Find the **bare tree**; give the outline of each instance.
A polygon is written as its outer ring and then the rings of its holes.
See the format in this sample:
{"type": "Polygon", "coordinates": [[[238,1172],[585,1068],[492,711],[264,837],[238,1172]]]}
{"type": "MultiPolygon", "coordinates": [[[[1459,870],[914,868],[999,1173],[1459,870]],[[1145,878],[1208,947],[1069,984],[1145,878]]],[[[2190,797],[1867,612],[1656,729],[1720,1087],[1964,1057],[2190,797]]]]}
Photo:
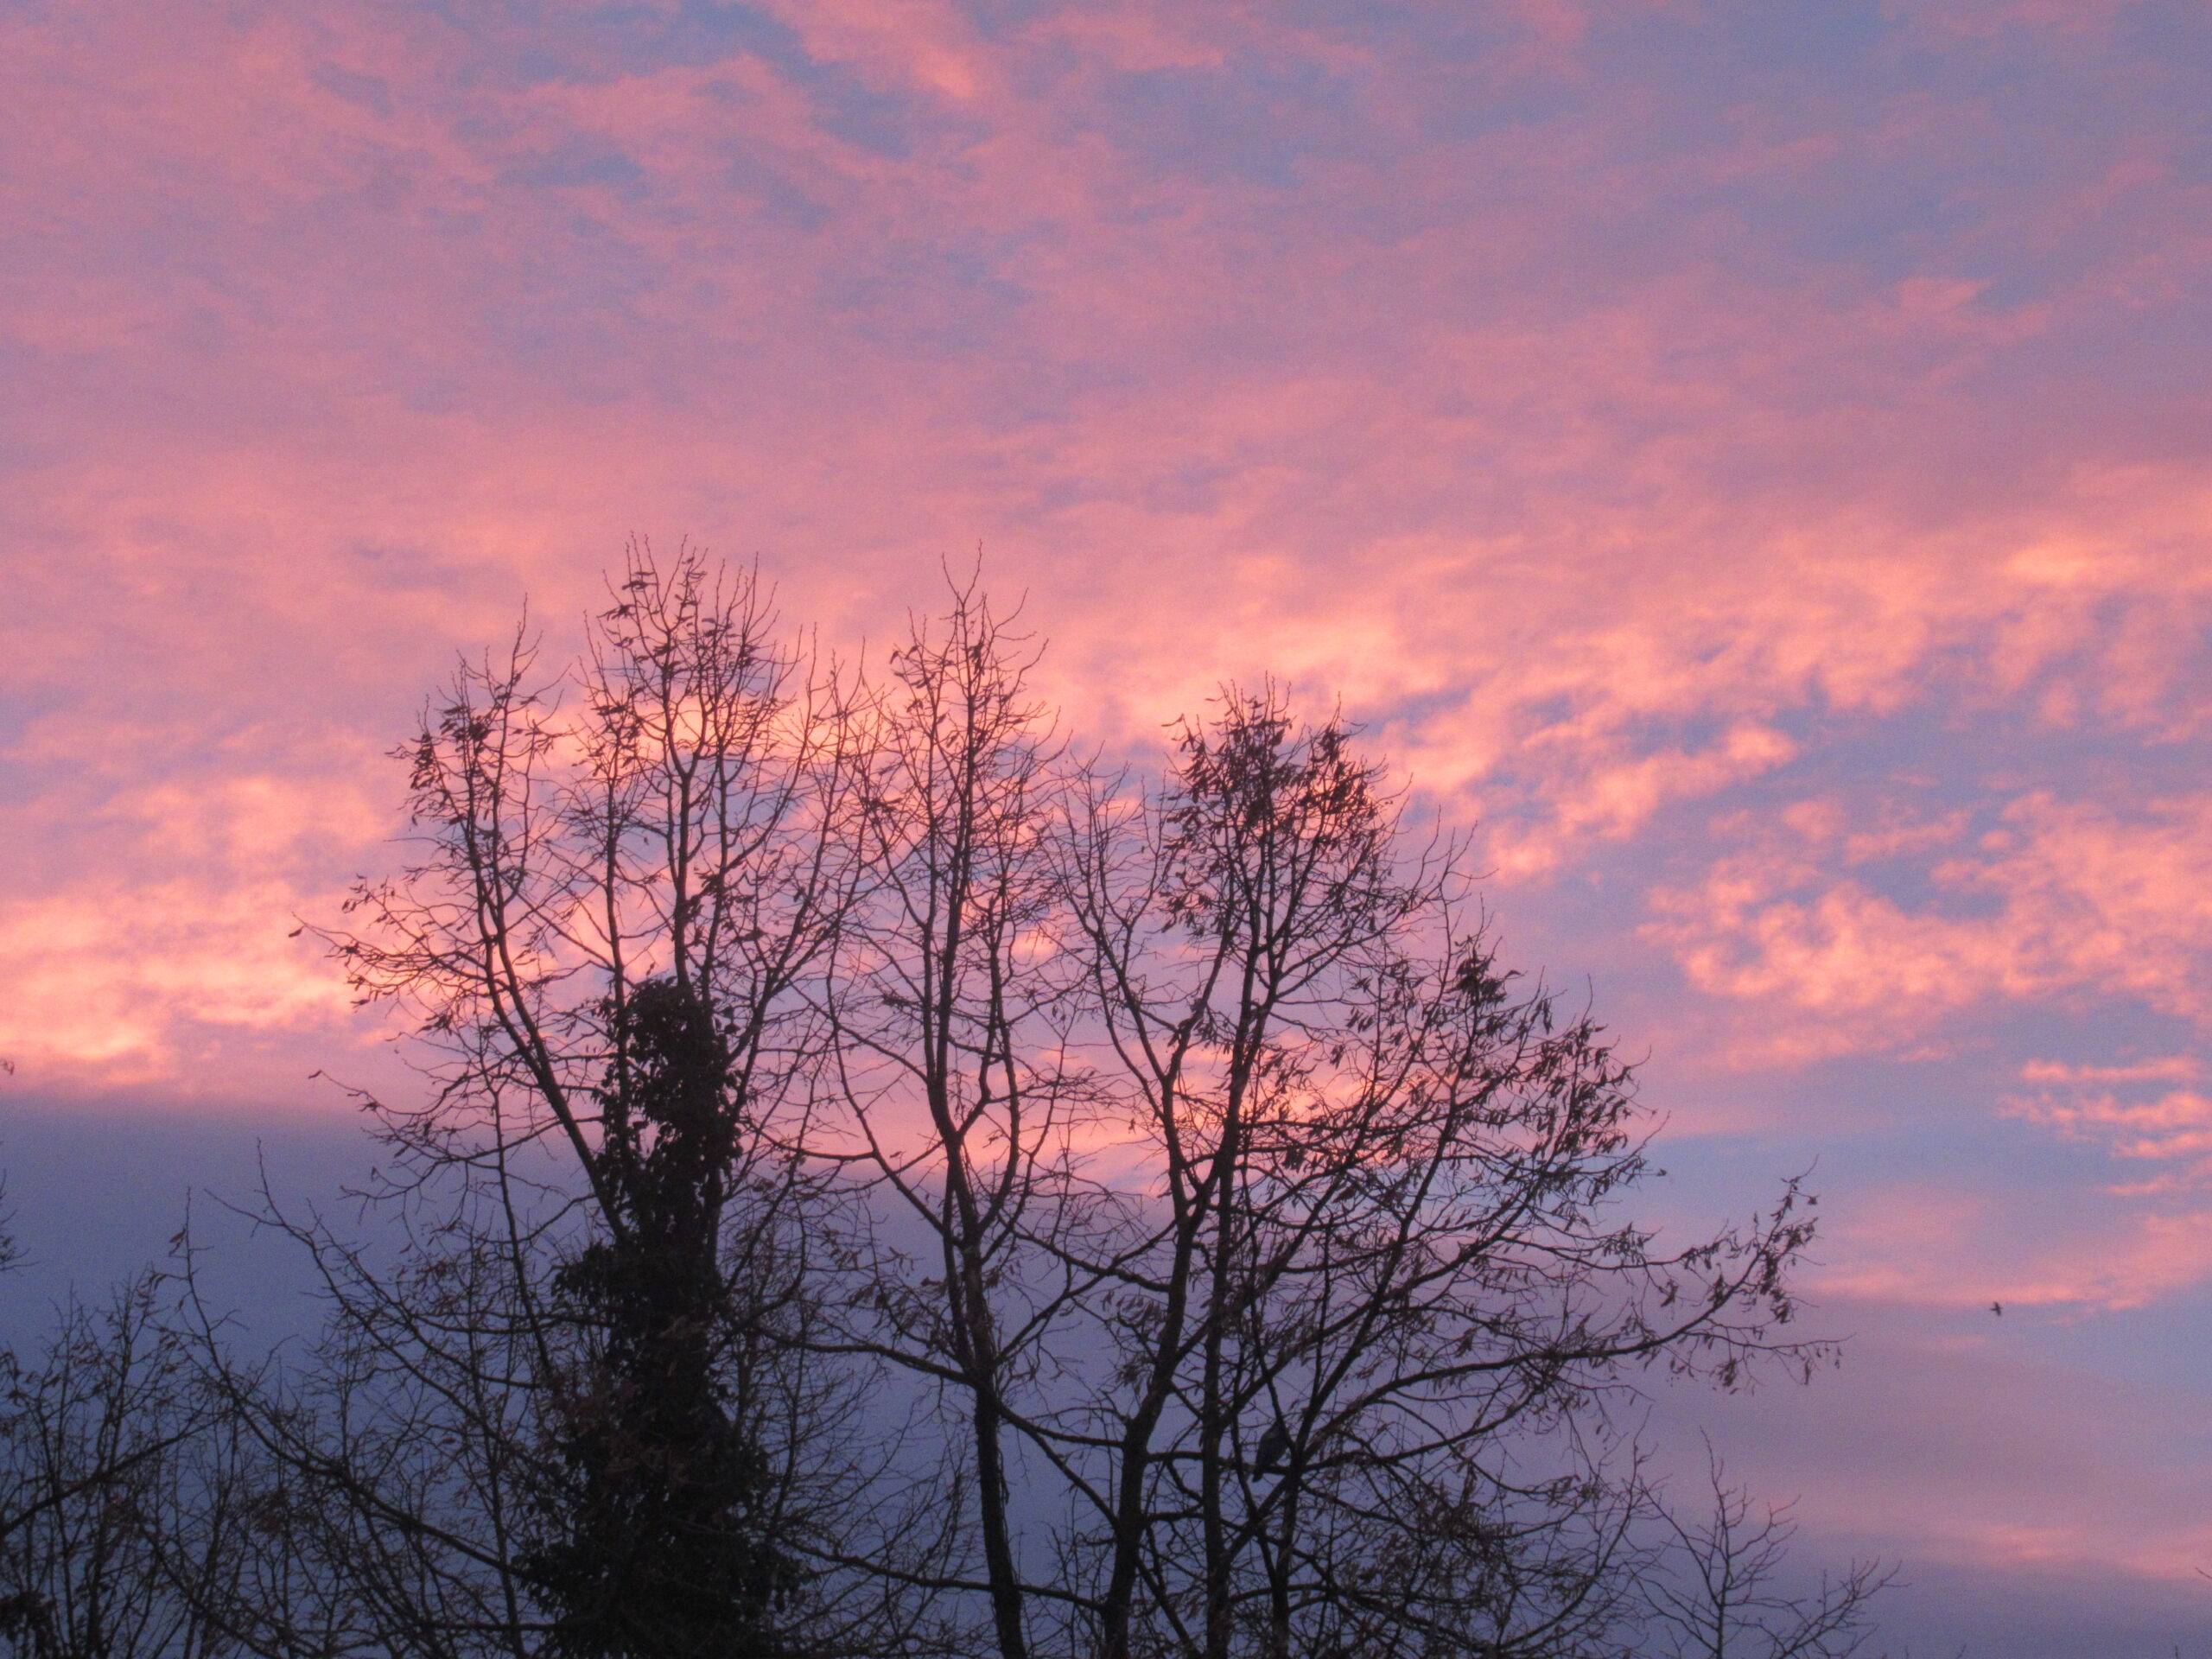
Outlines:
{"type": "Polygon", "coordinates": [[[948,1579],[948,1587],[980,1589],[989,1607],[990,1639],[1003,1659],[1028,1653],[1027,1602],[1059,1592],[1027,1570],[1016,1539],[1014,1433],[1029,1389],[1052,1366],[1055,1321],[1069,1287],[1028,1245],[1061,1224],[1070,1133],[1080,1122],[1087,1091],[1065,1053],[1071,982],[1045,946],[1061,902],[1052,842],[1062,822],[1063,756],[1026,683],[1021,644],[971,588],[960,591],[937,632],[918,622],[893,660],[893,682],[878,708],[863,830],[868,886],[824,994],[835,1033],[830,1080],[843,1116],[813,1148],[855,1173],[860,1202],[847,1351],[884,1361],[946,1392],[957,1418],[951,1502],[973,1512],[982,1577],[948,1579]],[[919,1243],[896,1243],[902,1219],[919,1243]]]}
{"type": "Polygon", "coordinates": [[[149,1272],[120,1288],[105,1307],[66,1302],[43,1352],[28,1364],[11,1352],[0,1363],[0,1635],[29,1659],[213,1659],[236,1651],[225,1631],[203,1611],[231,1567],[232,1526],[220,1510],[229,1440],[185,1349],[159,1322],[161,1281],[149,1272]]]}
{"type": "Polygon", "coordinates": [[[1789,1503],[1758,1503],[1745,1489],[1729,1484],[1720,1461],[1708,1448],[1706,1502],[1694,1517],[1662,1510],[1669,1544],[1638,1578],[1649,1610],[1654,1655],[1668,1659],[1848,1659],[1863,1651],[1872,1637],[1870,1602],[1896,1575],[1875,1561],[1854,1560],[1839,1575],[1824,1573],[1809,1589],[1792,1586],[1788,1571],[1789,1550],[1796,1530],[1789,1503]]]}
{"type": "Polygon", "coordinates": [[[464,665],[405,752],[420,859],[397,876],[359,890],[349,930],[329,937],[362,996],[412,1010],[432,1089],[423,1104],[369,1102],[394,1155],[378,1193],[386,1236],[352,1245],[317,1217],[271,1215],[314,1255],[333,1318],[309,1363],[234,1382],[234,1400],[297,1499],[296,1511],[364,1638],[394,1651],[626,1656],[798,1650],[822,1638],[863,1648],[903,1629],[904,1611],[836,1567],[856,1548],[896,1556],[906,1533],[847,1478],[865,1459],[850,1391],[795,1363],[810,1321],[808,1205],[820,1176],[782,1148],[803,1136],[806,1085],[825,1037],[814,992],[856,889],[859,796],[852,715],[830,671],[811,671],[775,641],[766,596],[749,571],[720,572],[693,550],[664,562],[637,546],[580,668],[542,683],[526,636],[501,658],[464,665]]]}
{"type": "Polygon", "coordinates": [[[1418,847],[1340,725],[1299,728],[1276,694],[1229,698],[1215,722],[1184,728],[1173,774],[1149,794],[1069,760],[1026,689],[1022,644],[969,591],[935,632],[920,626],[898,657],[868,797],[869,885],[829,985],[837,1134],[813,1144],[862,1174],[844,1351],[881,1359],[937,1382],[961,1427],[957,1503],[973,1509],[980,1572],[941,1581],[982,1595],[1001,1659],[1041,1647],[1111,1654],[1592,1652],[1629,1617],[1643,1497],[1606,1402],[1653,1365],[1734,1385],[1754,1354],[1815,1358],[1772,1334],[1790,1312],[1783,1274],[1808,1232],[1785,1190],[1772,1217],[1669,1252],[1618,1212],[1643,1167],[1630,1079],[1594,1022],[1541,990],[1519,995],[1464,903],[1468,883],[1450,846],[1418,847]]]}
{"type": "Polygon", "coordinates": [[[1127,1121],[1145,1149],[1139,1181],[1115,1190],[1126,1224],[1082,1266],[1103,1293],[1077,1297],[1118,1358],[1083,1432],[1039,1427],[1085,1465],[1094,1541],[1108,1563],[1094,1607],[1103,1654],[1571,1652],[1565,1632],[1590,1626],[1621,1513],[1580,1454],[1603,1435],[1606,1390],[1652,1363],[1733,1383],[1789,1311],[1783,1273],[1808,1233],[1785,1192],[1775,1215],[1747,1230],[1663,1252],[1618,1209],[1644,1168],[1629,1074],[1587,1014],[1568,1014],[1542,989],[1519,995],[1461,900],[1467,883],[1450,846],[1411,846],[1399,812],[1338,722],[1301,728],[1274,691],[1227,696],[1215,721],[1185,727],[1166,785],[1145,798],[1096,788],[1086,802],[1070,895],[1101,1030],[1126,1087],[1127,1121]],[[1482,1560],[1431,1548],[1456,1529],[1482,1560]]]}

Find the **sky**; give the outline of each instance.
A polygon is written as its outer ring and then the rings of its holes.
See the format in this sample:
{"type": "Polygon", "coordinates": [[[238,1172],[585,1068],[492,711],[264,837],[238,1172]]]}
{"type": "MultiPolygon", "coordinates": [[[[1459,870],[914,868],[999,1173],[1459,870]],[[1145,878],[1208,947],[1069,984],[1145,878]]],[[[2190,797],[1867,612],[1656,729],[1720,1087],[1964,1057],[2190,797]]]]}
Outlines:
{"type": "Polygon", "coordinates": [[[1872,1553],[1905,1564],[1888,1623],[1915,1653],[2059,1659],[2212,1652],[2212,11],[2176,0],[1082,0],[0,1],[0,1159],[35,1258],[102,1263],[168,1231],[174,1192],[271,1136],[321,1171],[354,1127],[326,1072],[374,1077],[391,1060],[297,925],[394,861],[402,775],[387,753],[454,657],[510,632],[524,601],[557,645],[632,533],[760,560],[789,616],[865,657],[971,561],[1050,645],[1042,678],[1076,731],[1135,753],[1224,680],[1279,675],[1316,708],[1337,699],[1428,804],[1471,825],[1508,952],[1593,996],[1668,1122],[1657,1205],[1686,1216],[1740,1210],[1807,1169],[1827,1220],[1804,1287],[1847,1360],[1810,1387],[1663,1408],[1711,1429],[1738,1473],[1797,1505],[1813,1559],[1872,1553]]]}

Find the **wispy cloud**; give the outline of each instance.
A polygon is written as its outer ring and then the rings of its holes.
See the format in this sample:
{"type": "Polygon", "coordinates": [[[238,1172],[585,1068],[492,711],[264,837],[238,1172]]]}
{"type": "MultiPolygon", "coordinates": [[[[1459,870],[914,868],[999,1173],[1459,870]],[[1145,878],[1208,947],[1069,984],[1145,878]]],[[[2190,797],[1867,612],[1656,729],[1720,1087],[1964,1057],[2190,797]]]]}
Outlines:
{"type": "Polygon", "coordinates": [[[1286,673],[1313,701],[1337,696],[1444,810],[1473,821],[1508,929],[1628,987],[1660,1076],[1778,1079],[1761,1132],[1817,1150],[1942,1055],[1996,1158],[2065,1157],[2084,1218],[2063,1252],[1924,1140],[1925,1183],[1837,1249],[1853,1293],[1922,1307],[1965,1278],[2051,1309],[2183,1301],[2212,1275],[2200,1198],[2203,1030],[2212,1017],[2211,442],[2202,394],[2212,317],[2212,43],[2198,9],[2149,0],[1335,6],[906,3],[369,5],[353,0],[104,8],[30,0],[0,10],[0,535],[10,579],[0,615],[0,1048],[55,1088],[262,1093],[365,1036],[293,924],[390,859],[398,778],[384,753],[452,658],[508,630],[525,594],[556,652],[626,533],[690,534],[766,563],[791,617],[858,651],[973,556],[1052,645],[1044,673],[1081,730],[1136,747],[1229,677],[1286,673]]]}

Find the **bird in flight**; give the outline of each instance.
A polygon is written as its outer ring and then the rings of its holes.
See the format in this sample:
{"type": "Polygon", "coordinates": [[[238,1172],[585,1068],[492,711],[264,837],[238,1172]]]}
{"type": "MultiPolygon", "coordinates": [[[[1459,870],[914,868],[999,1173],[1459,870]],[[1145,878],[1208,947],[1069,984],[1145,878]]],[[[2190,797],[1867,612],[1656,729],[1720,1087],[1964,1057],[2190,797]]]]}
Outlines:
{"type": "Polygon", "coordinates": [[[2001,1302],[1993,1301],[1990,1309],[1993,1315],[2001,1317],[2003,1313],[2001,1302]]]}

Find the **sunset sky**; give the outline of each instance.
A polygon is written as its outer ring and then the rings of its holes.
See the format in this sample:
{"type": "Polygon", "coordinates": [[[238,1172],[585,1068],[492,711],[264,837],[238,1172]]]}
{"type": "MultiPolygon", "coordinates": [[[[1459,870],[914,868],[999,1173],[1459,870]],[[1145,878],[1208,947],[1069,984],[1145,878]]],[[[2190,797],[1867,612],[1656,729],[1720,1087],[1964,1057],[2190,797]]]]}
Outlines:
{"type": "Polygon", "coordinates": [[[1739,1401],[1662,1403],[1667,1423],[1707,1425],[1740,1475],[1799,1504],[1808,1560],[1903,1560],[1888,1624],[1921,1655],[2053,1659],[2212,1656],[2212,17],[2201,0],[751,0],[0,1],[0,1160],[35,1256],[93,1251],[124,1192],[166,1237],[200,1147],[353,1129],[342,1098],[308,1072],[386,1076],[378,1033],[295,926],[391,861],[402,774],[385,755],[454,654],[509,632],[524,600],[558,650],[632,532],[760,561],[790,618],[865,656],[971,561],[1050,645],[1042,676],[1074,731],[1135,754],[1225,678],[1281,675],[1314,708],[1337,697],[1427,802],[1472,825],[1508,953],[1594,995],[1669,1119],[1662,1211],[1738,1213],[1801,1170],[1823,1198],[1810,1322],[1853,1339],[1840,1372],[1739,1401]]]}

